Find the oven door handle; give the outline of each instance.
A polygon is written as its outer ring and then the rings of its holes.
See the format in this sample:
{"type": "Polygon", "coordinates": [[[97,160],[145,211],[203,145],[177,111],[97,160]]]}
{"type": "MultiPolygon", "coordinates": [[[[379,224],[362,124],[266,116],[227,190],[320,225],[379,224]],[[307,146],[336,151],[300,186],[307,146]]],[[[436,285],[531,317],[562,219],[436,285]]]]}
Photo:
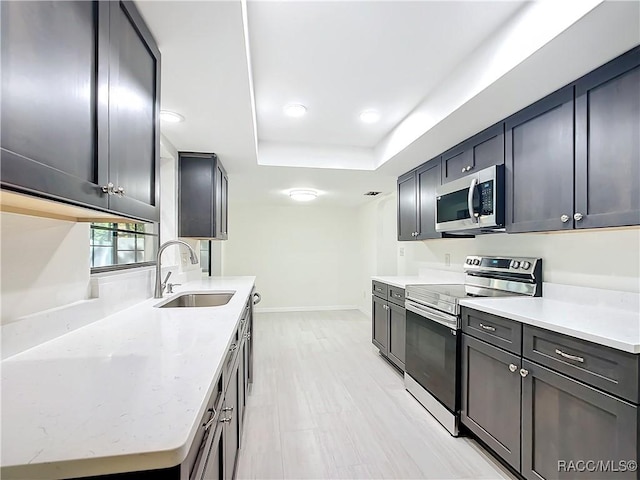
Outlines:
{"type": "Polygon", "coordinates": [[[479,216],[474,211],[473,204],[473,200],[475,192],[475,189],[478,183],[478,179],[474,176],[471,182],[468,193],[468,210],[470,215],[470,219],[474,222],[479,222],[479,216]]]}
{"type": "Polygon", "coordinates": [[[405,300],[405,308],[410,311],[430,320],[447,327],[454,329],[458,329],[458,321],[457,317],[444,314],[430,308],[421,305],[410,300],[405,300]]]}

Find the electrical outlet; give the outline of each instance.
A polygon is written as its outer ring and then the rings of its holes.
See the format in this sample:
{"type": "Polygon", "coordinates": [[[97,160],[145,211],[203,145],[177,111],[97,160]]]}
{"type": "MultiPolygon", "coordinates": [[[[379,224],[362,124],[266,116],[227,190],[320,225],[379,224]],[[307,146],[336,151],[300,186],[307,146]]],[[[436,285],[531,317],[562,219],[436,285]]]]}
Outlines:
{"type": "Polygon", "coordinates": [[[404,247],[400,247],[399,250],[399,256],[402,257],[405,255],[405,251],[404,247]]]}
{"type": "Polygon", "coordinates": [[[188,254],[183,252],[181,252],[181,265],[182,267],[186,267],[188,264],[188,254]]]}
{"type": "Polygon", "coordinates": [[[445,257],[444,262],[445,260],[445,266],[450,266],[451,264],[450,258],[450,254],[448,252],[446,255],[445,253],[445,257]]]}

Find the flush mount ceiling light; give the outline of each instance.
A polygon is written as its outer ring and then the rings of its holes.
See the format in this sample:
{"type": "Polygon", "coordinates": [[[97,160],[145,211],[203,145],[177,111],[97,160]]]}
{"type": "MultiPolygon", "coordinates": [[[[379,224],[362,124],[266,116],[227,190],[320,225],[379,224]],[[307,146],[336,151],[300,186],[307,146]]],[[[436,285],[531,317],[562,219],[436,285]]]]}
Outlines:
{"type": "Polygon", "coordinates": [[[167,122],[172,123],[176,123],[183,122],[185,118],[181,115],[177,113],[171,111],[165,110],[161,110],[160,113],[160,119],[167,122]]]}
{"type": "Polygon", "coordinates": [[[370,109],[362,112],[359,117],[362,122],[367,123],[374,123],[378,121],[381,117],[381,116],[379,112],[375,110],[370,109]]]}
{"type": "Polygon", "coordinates": [[[307,110],[307,107],[301,104],[290,104],[283,107],[284,114],[291,117],[298,118],[304,116],[307,110]]]}
{"type": "Polygon", "coordinates": [[[318,194],[315,190],[303,189],[297,189],[295,190],[291,190],[289,193],[290,198],[297,201],[306,202],[311,201],[317,198],[318,194]]]}

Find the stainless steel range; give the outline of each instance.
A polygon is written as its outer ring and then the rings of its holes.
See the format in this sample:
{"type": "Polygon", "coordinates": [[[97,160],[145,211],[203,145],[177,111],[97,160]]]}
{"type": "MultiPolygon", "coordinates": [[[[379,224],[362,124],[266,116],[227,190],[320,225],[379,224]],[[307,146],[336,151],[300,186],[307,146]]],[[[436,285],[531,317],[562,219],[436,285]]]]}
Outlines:
{"type": "Polygon", "coordinates": [[[407,318],[406,327],[406,337],[405,388],[453,435],[458,436],[460,404],[460,332],[461,324],[459,300],[471,297],[542,296],[542,260],[537,258],[468,256],[464,265],[465,283],[461,285],[407,285],[405,305],[407,318]]]}

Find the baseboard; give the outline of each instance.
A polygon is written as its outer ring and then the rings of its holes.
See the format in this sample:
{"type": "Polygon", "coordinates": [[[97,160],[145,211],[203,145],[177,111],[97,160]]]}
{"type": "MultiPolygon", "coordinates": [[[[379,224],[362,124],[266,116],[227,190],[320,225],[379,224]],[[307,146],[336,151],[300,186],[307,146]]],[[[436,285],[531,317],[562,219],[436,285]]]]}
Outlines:
{"type": "Polygon", "coordinates": [[[255,307],[254,310],[257,313],[268,313],[291,312],[325,311],[352,310],[359,310],[359,307],[355,305],[335,305],[333,306],[320,306],[298,307],[255,307]]]}

